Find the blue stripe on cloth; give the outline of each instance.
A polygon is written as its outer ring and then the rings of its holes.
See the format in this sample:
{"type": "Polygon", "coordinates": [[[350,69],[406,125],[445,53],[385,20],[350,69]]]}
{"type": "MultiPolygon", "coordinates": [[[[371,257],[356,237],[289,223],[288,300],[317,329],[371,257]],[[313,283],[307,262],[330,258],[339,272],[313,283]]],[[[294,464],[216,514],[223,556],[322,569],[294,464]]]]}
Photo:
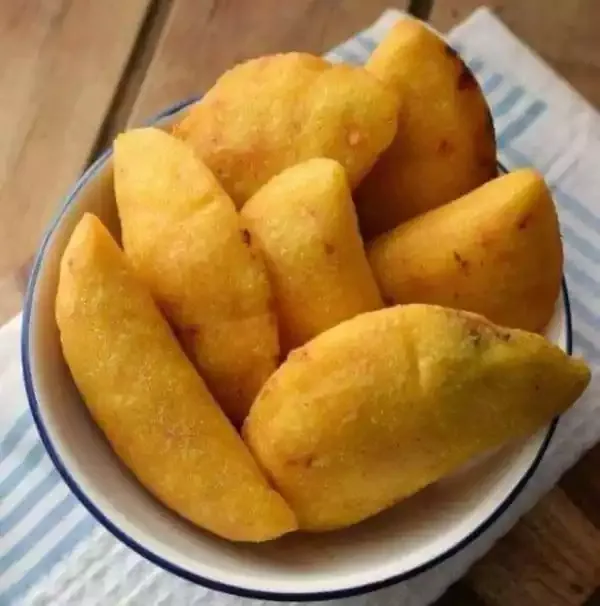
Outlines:
{"type": "Polygon", "coordinates": [[[87,515],[81,520],[52,548],[20,579],[0,594],[0,606],[6,606],[12,604],[20,597],[24,594],[42,578],[46,576],[57,563],[71,552],[78,543],[91,534],[91,533],[97,526],[97,524],[92,516],[87,515]]]}
{"type": "Polygon", "coordinates": [[[567,258],[564,263],[567,280],[568,283],[572,282],[580,285],[592,293],[594,297],[600,298],[600,282],[578,267],[574,263],[567,258]]]}
{"type": "Polygon", "coordinates": [[[53,467],[47,475],[22,498],[4,517],[0,519],[0,532],[4,536],[29,513],[52,489],[58,485],[60,481],[60,477],[53,467]]]}
{"type": "Polygon", "coordinates": [[[25,434],[28,429],[32,426],[33,421],[29,411],[24,411],[17,419],[12,426],[0,441],[0,461],[7,457],[12,451],[20,440],[25,434]]]}
{"type": "Polygon", "coordinates": [[[593,245],[587,240],[574,231],[573,229],[566,225],[562,224],[561,229],[566,244],[576,250],[581,254],[595,263],[600,263],[600,250],[593,245]]]}
{"type": "Polygon", "coordinates": [[[358,55],[352,51],[344,45],[336,49],[336,55],[340,57],[344,62],[354,65],[363,65],[365,60],[364,57],[358,55]]]}
{"type": "Polygon", "coordinates": [[[29,451],[19,464],[13,471],[0,482],[0,500],[5,499],[9,493],[17,487],[25,477],[29,473],[39,464],[46,455],[41,442],[37,442],[29,451]]]}
{"type": "Polygon", "coordinates": [[[63,499],[41,518],[27,534],[17,541],[13,547],[0,557],[0,570],[5,571],[25,556],[30,550],[35,548],[37,543],[40,541],[64,519],[73,509],[78,502],[72,494],[68,493],[63,499]]]}
{"type": "Polygon", "coordinates": [[[498,147],[501,149],[508,147],[513,140],[514,140],[530,127],[544,114],[548,107],[546,103],[542,101],[536,100],[521,114],[506,126],[498,136],[498,147]]]}
{"type": "Polygon", "coordinates": [[[534,166],[539,171],[544,174],[548,171],[555,160],[551,158],[543,163],[539,161],[534,164],[526,155],[511,147],[501,150],[509,159],[507,163],[511,168],[528,167],[534,166]]]}
{"type": "MultiPolygon", "coordinates": [[[[533,162],[526,156],[519,151],[511,147],[507,146],[499,150],[508,157],[508,164],[511,169],[519,168],[524,167],[529,167],[533,166],[533,162]]],[[[544,168],[537,163],[536,168],[542,172],[544,172],[544,168]]]]}
{"type": "Polygon", "coordinates": [[[510,89],[504,97],[492,106],[491,111],[495,119],[508,113],[514,106],[525,94],[525,91],[522,87],[518,86],[510,89]]]}
{"type": "Polygon", "coordinates": [[[497,73],[493,73],[490,77],[485,80],[482,86],[482,89],[485,95],[489,95],[495,90],[503,83],[504,79],[502,75],[497,73]]]}
{"type": "Polygon", "coordinates": [[[363,48],[370,53],[375,49],[377,45],[375,41],[363,33],[360,33],[355,36],[355,40],[359,42],[363,48]]]}
{"type": "Polygon", "coordinates": [[[472,72],[476,75],[483,69],[484,63],[481,59],[477,57],[473,57],[465,61],[472,72]]]}
{"type": "Polygon", "coordinates": [[[598,321],[598,315],[593,311],[579,298],[571,296],[570,303],[571,309],[576,320],[580,319],[588,325],[600,331],[600,324],[598,321]]]}
{"type": "Polygon", "coordinates": [[[595,344],[590,341],[584,336],[582,332],[577,329],[573,330],[574,343],[575,347],[574,348],[576,353],[579,352],[590,362],[600,362],[600,351],[595,344]]]}
{"type": "Polygon", "coordinates": [[[558,186],[554,186],[552,189],[555,196],[561,208],[571,211],[575,216],[589,227],[600,233],[600,217],[590,211],[587,207],[574,197],[568,194],[558,186]]]}

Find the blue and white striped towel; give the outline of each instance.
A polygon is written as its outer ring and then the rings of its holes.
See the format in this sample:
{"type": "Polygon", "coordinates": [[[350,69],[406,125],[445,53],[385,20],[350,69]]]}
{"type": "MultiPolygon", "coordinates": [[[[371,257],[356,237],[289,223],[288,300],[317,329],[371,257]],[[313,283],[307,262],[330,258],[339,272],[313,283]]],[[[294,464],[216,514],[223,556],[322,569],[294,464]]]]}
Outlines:
{"type": "MultiPolygon", "coordinates": [[[[19,367],[20,322],[16,319],[0,330],[0,606],[20,603],[29,606],[204,605],[234,605],[243,600],[202,589],[165,573],[117,542],[86,513],[61,481],[44,452],[29,415],[19,367]]],[[[509,167],[534,166],[543,171],[554,191],[559,209],[566,256],[566,272],[571,294],[576,352],[585,356],[596,369],[600,366],[600,205],[596,200],[600,187],[600,173],[596,166],[600,153],[600,116],[485,10],[480,10],[452,32],[450,39],[474,70],[489,100],[499,138],[501,160],[509,167]]],[[[516,522],[581,454],[600,439],[600,385],[596,377],[585,398],[563,418],[548,453],[528,487],[497,523],[460,554],[407,583],[352,600],[353,604],[416,606],[431,602],[516,522]]],[[[331,53],[330,59],[361,63],[399,14],[390,10],[377,23],[331,53]]]]}

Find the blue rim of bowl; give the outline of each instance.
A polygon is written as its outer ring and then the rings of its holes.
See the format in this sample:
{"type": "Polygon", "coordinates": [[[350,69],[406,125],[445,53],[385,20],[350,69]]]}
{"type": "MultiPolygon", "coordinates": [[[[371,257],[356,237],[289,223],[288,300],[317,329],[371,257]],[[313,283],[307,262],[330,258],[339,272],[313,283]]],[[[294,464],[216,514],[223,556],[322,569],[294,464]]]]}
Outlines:
{"type": "MultiPolygon", "coordinates": [[[[444,552],[424,564],[399,574],[374,582],[346,588],[319,592],[287,593],[248,589],[200,576],[178,566],[153,553],[117,527],[91,500],[73,478],[55,449],[44,425],[35,391],[30,362],[30,325],[36,285],[45,252],[51,237],[65,213],[83,187],[96,173],[111,155],[110,147],[84,172],[68,196],[44,237],[34,262],[29,282],[23,311],[21,353],[24,382],[31,412],[42,442],[54,465],[69,488],[93,517],[119,540],[143,557],[163,569],[182,578],[210,589],[243,597],[279,601],[318,601],[351,597],[377,590],[405,581],[422,573],[456,554],[479,537],[485,531],[507,510],[526,485],[538,467],[550,443],[559,421],[559,416],[552,421],[533,462],[507,496],[488,518],[461,540],[444,552]]],[[[566,281],[563,276],[562,285],[566,324],[566,352],[572,355],[572,317],[566,281]]],[[[171,106],[156,116],[148,124],[152,124],[176,113],[197,99],[188,99],[171,106]]]]}

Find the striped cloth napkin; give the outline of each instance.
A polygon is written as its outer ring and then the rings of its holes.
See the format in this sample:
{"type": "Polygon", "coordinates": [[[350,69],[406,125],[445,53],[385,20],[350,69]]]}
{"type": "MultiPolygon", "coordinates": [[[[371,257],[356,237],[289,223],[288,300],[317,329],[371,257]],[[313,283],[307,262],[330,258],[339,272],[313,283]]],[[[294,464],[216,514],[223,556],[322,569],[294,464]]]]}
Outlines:
{"type": "MultiPolygon", "coordinates": [[[[20,326],[18,317],[0,330],[0,606],[23,604],[28,606],[185,605],[232,605],[248,601],[196,587],[157,568],[121,544],[97,524],[69,492],[50,463],[33,427],[22,383],[19,358],[20,326]]],[[[450,41],[461,52],[477,76],[490,103],[498,135],[501,161],[510,168],[533,165],[543,172],[552,187],[559,209],[574,320],[575,350],[597,368],[600,363],[600,210],[594,198],[600,190],[600,173],[596,166],[600,151],[600,116],[575,92],[561,80],[486,10],[479,10],[450,34],[450,41]]],[[[403,584],[351,600],[353,605],[419,606],[433,601],[500,537],[556,482],[560,475],[600,438],[600,384],[597,377],[584,398],[563,418],[546,457],[525,491],[494,525],[465,550],[435,568],[403,584]]],[[[333,51],[328,58],[361,64],[399,14],[388,10],[376,24],[333,51]]]]}

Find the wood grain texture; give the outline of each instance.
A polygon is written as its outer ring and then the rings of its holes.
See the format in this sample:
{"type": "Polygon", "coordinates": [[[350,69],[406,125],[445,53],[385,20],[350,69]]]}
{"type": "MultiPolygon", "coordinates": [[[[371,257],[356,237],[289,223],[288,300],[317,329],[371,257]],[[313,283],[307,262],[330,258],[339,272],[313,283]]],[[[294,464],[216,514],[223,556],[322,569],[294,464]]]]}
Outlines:
{"type": "Polygon", "coordinates": [[[582,606],[600,606],[600,587],[590,595],[583,604],[582,606]]]}
{"type": "Polygon", "coordinates": [[[473,589],[490,605],[517,604],[521,606],[572,606],[582,604],[600,583],[600,532],[560,489],[556,488],[546,497],[473,568],[468,576],[468,581],[473,589]]]}
{"type": "Polygon", "coordinates": [[[551,3],[546,0],[437,0],[434,4],[430,17],[431,23],[442,31],[446,31],[464,19],[479,6],[485,5],[492,9],[515,34],[529,45],[562,76],[595,105],[600,106],[600,45],[598,41],[598,26],[600,22],[600,2],[596,0],[561,0],[551,3]]]}
{"type": "Polygon", "coordinates": [[[163,108],[176,101],[198,95],[210,88],[218,76],[238,62],[258,55],[293,50],[302,50],[320,54],[346,39],[375,20],[383,10],[392,6],[406,9],[408,2],[401,0],[298,0],[283,2],[279,0],[216,0],[200,2],[193,0],[174,0],[163,32],[130,117],[130,124],[139,124],[163,108]]]}
{"type": "Polygon", "coordinates": [[[590,451],[565,475],[560,484],[562,488],[569,497],[580,509],[595,526],[600,530],[600,444],[590,451]]]}
{"type": "Polygon", "coordinates": [[[434,606],[487,606],[487,604],[463,578],[450,587],[439,600],[435,602],[434,606]]]}
{"type": "Polygon", "coordinates": [[[99,155],[110,146],[116,135],[126,129],[133,107],[139,95],[141,85],[144,81],[148,67],[153,58],[159,40],[172,5],[170,0],[153,0],[143,25],[140,30],[136,44],[132,52],[118,88],[114,97],[112,106],[105,120],[101,131],[98,136],[93,154],[95,156],[99,155]]]}
{"type": "Polygon", "coordinates": [[[151,0],[76,0],[0,0],[0,163],[0,240],[2,247],[0,258],[0,318],[4,320],[14,311],[23,289],[23,281],[18,277],[36,249],[42,232],[52,214],[87,162],[108,110],[151,0]]]}
{"type": "MultiPolygon", "coordinates": [[[[450,588],[435,606],[507,606],[589,606],[600,598],[600,530],[589,518],[586,511],[573,502],[561,488],[555,488],[536,506],[472,568],[466,577],[450,588]]],[[[585,499],[589,501],[589,495],[584,495],[585,499]]]]}

